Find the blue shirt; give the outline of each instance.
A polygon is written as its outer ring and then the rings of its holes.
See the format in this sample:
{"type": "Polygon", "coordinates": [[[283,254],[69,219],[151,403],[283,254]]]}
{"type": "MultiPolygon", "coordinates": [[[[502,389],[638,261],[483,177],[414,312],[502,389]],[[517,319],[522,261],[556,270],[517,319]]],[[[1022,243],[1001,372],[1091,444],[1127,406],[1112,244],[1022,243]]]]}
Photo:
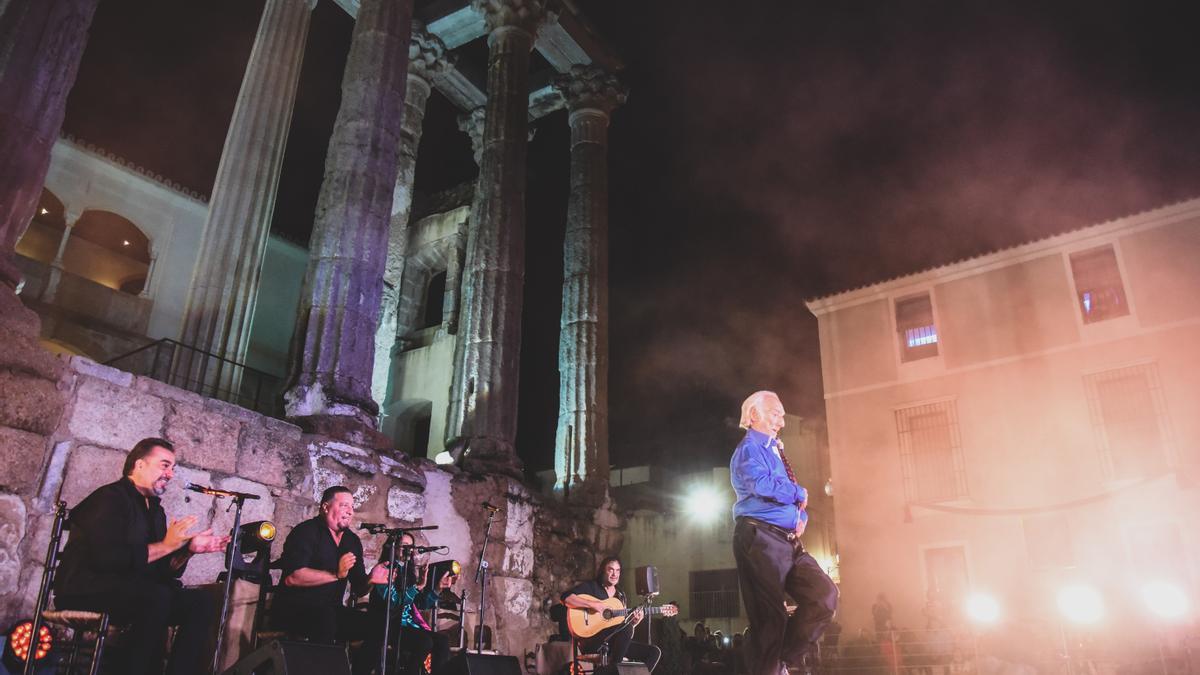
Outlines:
{"type": "Polygon", "coordinates": [[[807,491],[789,479],[783,464],[775,449],[776,440],[749,428],[734,452],[730,464],[730,476],[736,499],[733,508],[733,517],[749,516],[791,530],[797,526],[801,515],[798,505],[807,499],[807,491]]]}
{"type": "Polygon", "coordinates": [[[398,582],[391,585],[378,584],[372,587],[370,599],[370,607],[377,611],[382,612],[386,606],[388,591],[392,596],[392,605],[393,617],[398,611],[401,621],[401,625],[405,627],[429,629],[424,619],[418,619],[414,613],[414,609],[430,609],[437,606],[438,598],[438,593],[429,588],[419,589],[415,586],[416,579],[409,575],[408,583],[405,588],[404,599],[400,598],[398,582]]]}

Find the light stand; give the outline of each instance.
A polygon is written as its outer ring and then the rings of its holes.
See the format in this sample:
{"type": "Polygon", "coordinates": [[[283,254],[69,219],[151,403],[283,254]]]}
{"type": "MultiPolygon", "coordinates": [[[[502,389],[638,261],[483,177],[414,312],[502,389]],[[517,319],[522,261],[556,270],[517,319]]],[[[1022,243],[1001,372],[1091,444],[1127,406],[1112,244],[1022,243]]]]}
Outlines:
{"type": "Polygon", "coordinates": [[[475,642],[476,652],[482,654],[484,628],[486,624],[485,615],[485,606],[487,573],[489,564],[486,558],[486,551],[490,538],[490,531],[495,515],[500,509],[484,503],[484,507],[488,512],[488,518],[483,542],[481,548],[475,578],[475,582],[480,586],[479,603],[479,617],[476,629],[475,642]]]}
{"type": "Polygon", "coordinates": [[[189,485],[187,489],[220,498],[228,497],[233,499],[232,505],[235,509],[235,513],[230,542],[226,554],[226,569],[225,586],[215,648],[213,656],[211,672],[215,675],[220,672],[220,662],[234,582],[234,557],[240,552],[241,518],[245,501],[249,499],[261,499],[258,495],[247,493],[209,488],[199,486],[189,485]]]}

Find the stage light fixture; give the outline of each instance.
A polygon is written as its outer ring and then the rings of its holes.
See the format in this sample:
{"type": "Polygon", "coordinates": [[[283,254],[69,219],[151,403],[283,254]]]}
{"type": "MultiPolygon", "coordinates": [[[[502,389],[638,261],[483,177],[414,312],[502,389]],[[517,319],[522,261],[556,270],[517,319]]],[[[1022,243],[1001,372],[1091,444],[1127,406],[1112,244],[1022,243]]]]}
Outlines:
{"type": "Polygon", "coordinates": [[[714,521],[723,510],[723,498],[715,489],[708,485],[694,485],[684,500],[684,509],[694,521],[705,523],[714,521]]]}
{"type": "Polygon", "coordinates": [[[271,553],[271,545],[277,534],[277,528],[271,521],[252,521],[239,527],[238,551],[230,553],[234,556],[234,570],[236,577],[254,583],[260,583],[269,578],[269,569],[271,553]]]}
{"type": "Polygon", "coordinates": [[[1062,588],[1059,592],[1057,598],[1058,607],[1064,616],[1072,622],[1084,624],[1093,624],[1098,622],[1104,617],[1104,603],[1099,593],[1092,587],[1081,584],[1075,584],[1062,588]]]}
{"type": "Polygon", "coordinates": [[[37,640],[33,639],[33,620],[22,620],[11,627],[7,634],[7,641],[4,651],[3,660],[7,668],[18,673],[23,667],[31,652],[35,661],[40,661],[47,657],[53,646],[53,636],[49,628],[44,625],[40,626],[37,640]]]}
{"type": "Polygon", "coordinates": [[[441,576],[446,573],[456,576],[461,573],[461,564],[455,560],[443,560],[431,564],[429,575],[430,583],[436,583],[441,576]]]}
{"type": "Polygon", "coordinates": [[[1000,605],[994,596],[980,592],[974,592],[967,597],[965,605],[966,614],[971,620],[981,624],[994,624],[1000,619],[1000,605]]]}
{"type": "Polygon", "coordinates": [[[1177,620],[1185,617],[1190,610],[1188,599],[1183,589],[1173,584],[1161,581],[1156,581],[1145,584],[1142,589],[1142,596],[1145,603],[1152,612],[1161,618],[1171,620],[1177,620]]]}

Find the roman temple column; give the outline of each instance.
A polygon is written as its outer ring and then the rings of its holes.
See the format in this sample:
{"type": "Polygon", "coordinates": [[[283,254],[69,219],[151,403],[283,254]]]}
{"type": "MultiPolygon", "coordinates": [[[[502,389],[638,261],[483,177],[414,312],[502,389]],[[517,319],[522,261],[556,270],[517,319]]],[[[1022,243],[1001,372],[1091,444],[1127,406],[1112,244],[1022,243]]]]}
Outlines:
{"type": "Polygon", "coordinates": [[[546,0],[472,0],[474,8],[485,16],[489,46],[487,98],[479,164],[480,168],[472,208],[472,226],[469,232],[464,281],[467,291],[461,317],[461,358],[456,365],[454,395],[462,398],[452,404],[447,436],[466,444],[465,465],[473,470],[520,474],[520,464],[515,451],[522,300],[525,256],[525,202],[530,55],[538,26],[545,16],[546,0]]]}
{"type": "Polygon", "coordinates": [[[400,166],[393,196],[384,278],[381,315],[376,335],[372,387],[372,396],[377,404],[383,404],[390,375],[391,357],[397,337],[397,315],[400,289],[406,258],[416,164],[426,106],[434,78],[451,66],[445,47],[439,38],[415,24],[409,50],[409,61],[400,144],[400,166]]]}
{"type": "Polygon", "coordinates": [[[412,0],[361,0],[343,81],[341,104],[327,154],[325,176],[319,196],[294,345],[295,369],[285,396],[287,414],[310,430],[378,448],[391,444],[376,430],[378,407],[372,397],[371,384],[375,356],[374,341],[378,326],[394,193],[399,169],[402,128],[412,22],[412,0]]]}
{"type": "Polygon", "coordinates": [[[39,345],[40,322],[36,314],[23,306],[16,293],[22,277],[13,259],[15,246],[34,216],[50,162],[51,150],[61,131],[67,97],[75,79],[98,0],[7,0],[0,15],[0,345],[0,388],[13,398],[8,405],[0,406],[0,429],[6,449],[0,456],[5,465],[29,465],[30,481],[36,481],[43,441],[56,427],[63,407],[54,385],[62,370],[62,363],[39,345]]]}
{"type": "MultiPolygon", "coordinates": [[[[245,363],[262,268],[311,16],[316,0],[267,0],[228,131],[212,193],[204,234],[194,269],[181,338],[183,343],[239,363],[245,363]]],[[[226,390],[236,389],[241,376],[219,360],[190,359],[191,380],[226,390]]]]}
{"type": "Polygon", "coordinates": [[[611,112],[626,99],[626,91],[615,76],[593,66],[574,66],[569,74],[557,76],[553,83],[567,103],[571,133],[570,190],[564,244],[564,273],[559,354],[560,389],[556,447],[556,492],[565,500],[600,503],[606,494],[608,482],[608,201],[607,134],[611,112]]]}

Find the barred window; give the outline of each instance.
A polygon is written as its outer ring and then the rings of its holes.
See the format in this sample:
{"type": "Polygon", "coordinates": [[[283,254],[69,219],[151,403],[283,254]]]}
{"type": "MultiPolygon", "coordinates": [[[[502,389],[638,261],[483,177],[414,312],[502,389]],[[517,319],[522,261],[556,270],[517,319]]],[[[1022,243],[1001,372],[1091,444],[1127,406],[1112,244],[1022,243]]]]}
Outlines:
{"type": "Polygon", "coordinates": [[[1169,427],[1164,398],[1156,364],[1151,363],[1116,369],[1086,376],[1085,380],[1093,425],[1099,442],[1102,456],[1110,478],[1117,479],[1153,476],[1167,469],[1168,463],[1169,427]]]}
{"type": "Polygon", "coordinates": [[[1033,566],[1041,568],[1066,568],[1073,567],[1075,563],[1070,529],[1065,515],[1052,513],[1043,515],[1030,516],[1023,519],[1023,527],[1028,555],[1033,566]]]}
{"type": "Polygon", "coordinates": [[[896,322],[902,362],[906,362],[938,355],[938,336],[929,293],[924,293],[919,295],[897,300],[895,304],[896,322]]]}
{"type": "Polygon", "coordinates": [[[895,412],[906,498],[909,503],[926,503],[950,500],[967,496],[967,487],[959,427],[955,402],[951,400],[932,403],[900,409],[895,412]]]}
{"type": "Polygon", "coordinates": [[[1091,323],[1130,314],[1115,253],[1111,244],[1070,255],[1070,264],[1075,283],[1077,299],[1084,322],[1091,323]]]}
{"type": "Polygon", "coordinates": [[[697,619],[735,617],[740,616],[740,601],[737,569],[728,569],[693,571],[689,572],[689,594],[691,618],[697,619]]]}

